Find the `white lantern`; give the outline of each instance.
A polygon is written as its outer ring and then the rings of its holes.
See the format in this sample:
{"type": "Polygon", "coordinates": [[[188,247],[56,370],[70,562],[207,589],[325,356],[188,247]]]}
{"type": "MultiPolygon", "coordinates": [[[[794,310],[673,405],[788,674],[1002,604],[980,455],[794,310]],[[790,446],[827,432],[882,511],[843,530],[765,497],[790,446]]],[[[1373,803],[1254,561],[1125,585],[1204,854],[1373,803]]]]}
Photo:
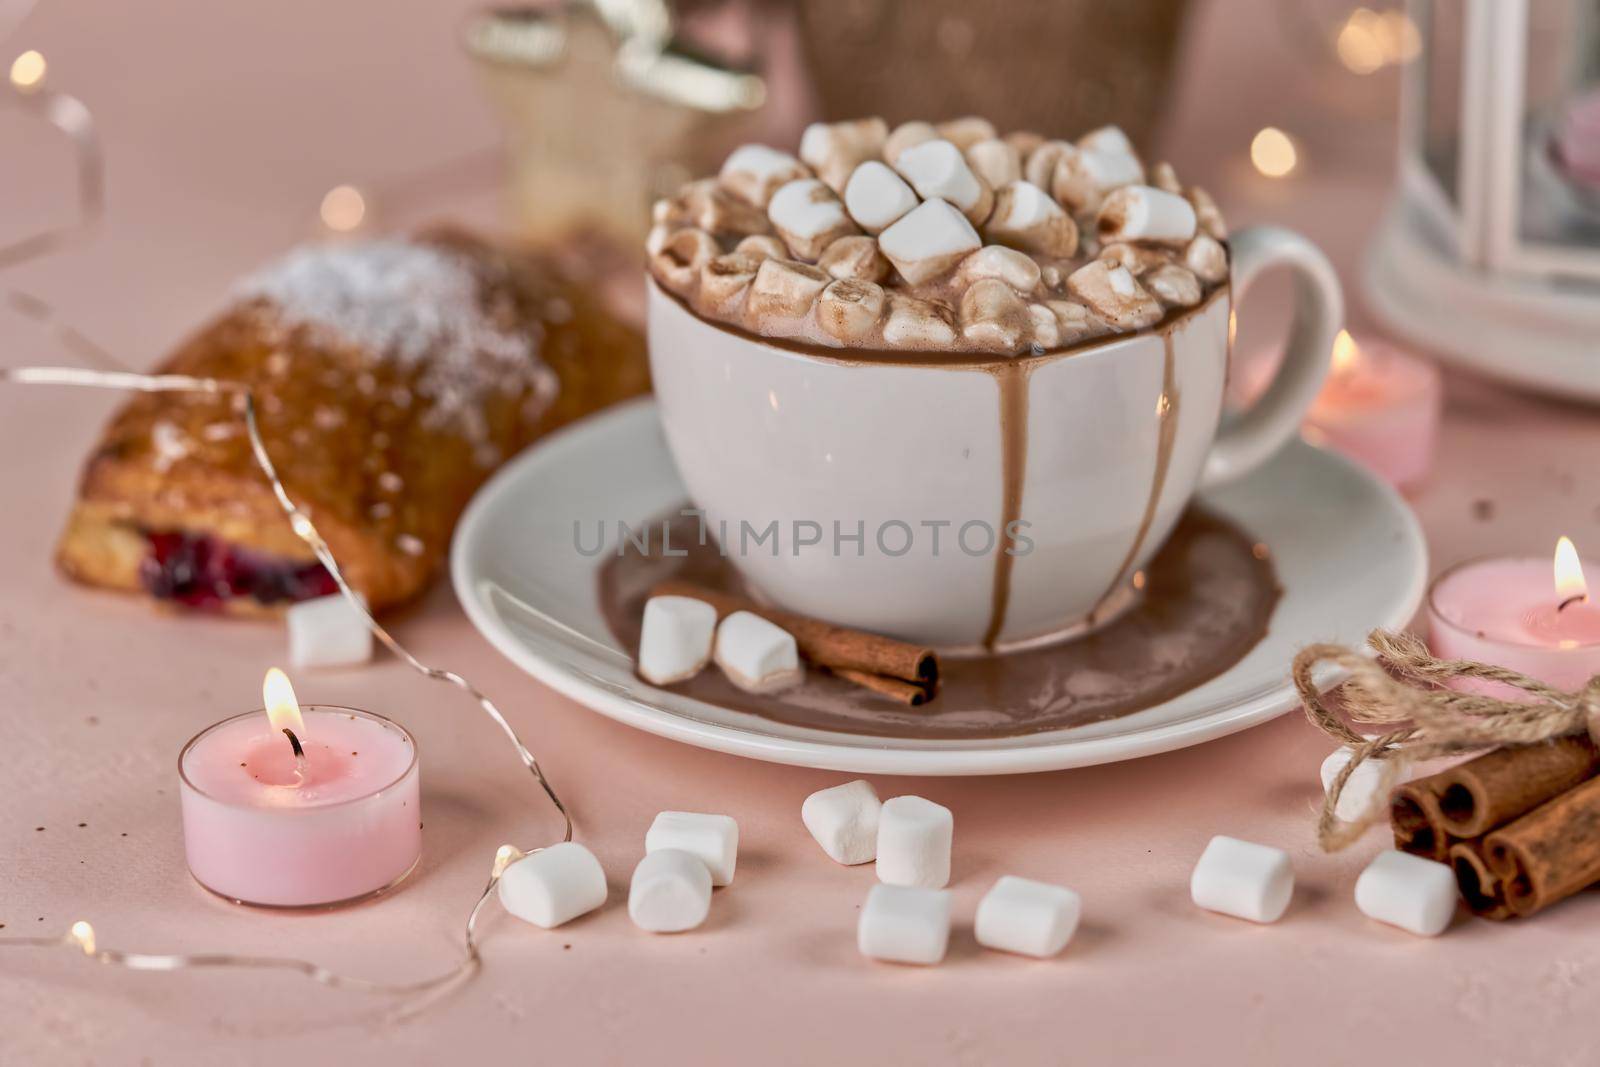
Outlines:
{"type": "Polygon", "coordinates": [[[1491,376],[1561,395],[1600,401],[1600,5],[1586,0],[1411,0],[1407,8],[1423,47],[1406,67],[1402,85],[1398,187],[1393,203],[1368,253],[1364,277],[1369,304],[1392,331],[1491,376]]]}

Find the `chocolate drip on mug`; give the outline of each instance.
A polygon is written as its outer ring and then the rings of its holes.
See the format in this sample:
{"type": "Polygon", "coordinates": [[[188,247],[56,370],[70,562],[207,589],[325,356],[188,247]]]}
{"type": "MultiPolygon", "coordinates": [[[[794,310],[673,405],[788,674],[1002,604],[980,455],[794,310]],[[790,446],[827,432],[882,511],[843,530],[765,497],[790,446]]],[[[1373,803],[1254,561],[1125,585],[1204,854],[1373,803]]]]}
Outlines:
{"type": "Polygon", "coordinates": [[[1164,356],[1162,390],[1157,399],[1158,439],[1157,452],[1150,490],[1141,521],[1133,540],[1111,583],[1090,612],[1089,621],[1093,624],[1108,601],[1127,579],[1128,574],[1144,545],[1154,521],[1174,450],[1179,419],[1180,393],[1177,386],[1173,332],[1169,329],[1163,332],[1164,356]]]}
{"type": "Polygon", "coordinates": [[[1002,492],[1000,533],[997,540],[990,615],[982,643],[985,650],[992,651],[1004,627],[1009,603],[1015,541],[1014,525],[1020,518],[1028,448],[1029,380],[1033,364],[998,364],[991,372],[997,384],[999,399],[999,430],[1001,442],[1002,492]]]}

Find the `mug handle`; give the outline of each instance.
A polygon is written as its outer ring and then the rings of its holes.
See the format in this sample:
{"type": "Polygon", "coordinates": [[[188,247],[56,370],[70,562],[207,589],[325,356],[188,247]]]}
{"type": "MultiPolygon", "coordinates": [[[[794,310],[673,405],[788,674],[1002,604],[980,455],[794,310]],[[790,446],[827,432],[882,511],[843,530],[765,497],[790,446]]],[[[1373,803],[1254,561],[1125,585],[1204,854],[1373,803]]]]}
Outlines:
{"type": "Polygon", "coordinates": [[[1206,459],[1200,483],[1203,489],[1225,484],[1246,475],[1273,456],[1297,430],[1326,378],[1336,335],[1343,322],[1343,294],[1336,273],[1323,253],[1303,236],[1277,226],[1255,226],[1232,236],[1232,289],[1235,308],[1260,272],[1274,266],[1287,266],[1294,274],[1294,311],[1284,359],[1267,391],[1246,411],[1224,423],[1206,459]]]}

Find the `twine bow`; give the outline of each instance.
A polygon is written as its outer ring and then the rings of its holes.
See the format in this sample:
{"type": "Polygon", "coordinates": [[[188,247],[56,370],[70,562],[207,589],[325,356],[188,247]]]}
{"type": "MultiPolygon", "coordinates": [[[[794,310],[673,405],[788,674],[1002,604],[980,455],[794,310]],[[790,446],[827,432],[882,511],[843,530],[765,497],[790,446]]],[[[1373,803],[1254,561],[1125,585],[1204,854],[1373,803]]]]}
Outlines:
{"type": "Polygon", "coordinates": [[[1335,814],[1342,791],[1355,769],[1369,758],[1388,762],[1391,782],[1408,763],[1502,747],[1529,744],[1587,731],[1600,742],[1600,674],[1575,691],[1565,691],[1511,669],[1472,661],[1437,659],[1414,634],[1375,630],[1366,639],[1377,658],[1338,644],[1317,644],[1302,649],[1293,661],[1292,676],[1310,722],[1351,750],[1351,758],[1328,787],[1317,826],[1318,843],[1326,851],[1336,851],[1355,841],[1383,812],[1368,811],[1352,822],[1335,814]],[[1527,700],[1509,700],[1445,687],[1460,678],[1496,683],[1527,693],[1527,700]],[[1313,672],[1323,662],[1346,669],[1349,677],[1325,697],[1313,682],[1313,672]],[[1349,724],[1370,724],[1389,729],[1371,738],[1358,732],[1349,724]],[[1337,693],[1337,712],[1326,699],[1337,693]]]}

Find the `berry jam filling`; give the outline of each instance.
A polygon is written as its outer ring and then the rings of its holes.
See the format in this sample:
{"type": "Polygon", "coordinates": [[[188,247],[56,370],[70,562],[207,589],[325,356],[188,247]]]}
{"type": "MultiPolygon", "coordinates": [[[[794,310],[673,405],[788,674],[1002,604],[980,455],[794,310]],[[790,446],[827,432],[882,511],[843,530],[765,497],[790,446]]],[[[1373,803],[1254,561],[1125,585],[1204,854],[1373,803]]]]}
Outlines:
{"type": "Polygon", "coordinates": [[[141,584],[153,596],[195,608],[219,608],[227,601],[248,596],[265,605],[298,601],[333,594],[338,588],[326,569],[318,562],[304,563],[257,553],[224,543],[211,536],[179,532],[144,531],[151,550],[140,565],[141,584]]]}

